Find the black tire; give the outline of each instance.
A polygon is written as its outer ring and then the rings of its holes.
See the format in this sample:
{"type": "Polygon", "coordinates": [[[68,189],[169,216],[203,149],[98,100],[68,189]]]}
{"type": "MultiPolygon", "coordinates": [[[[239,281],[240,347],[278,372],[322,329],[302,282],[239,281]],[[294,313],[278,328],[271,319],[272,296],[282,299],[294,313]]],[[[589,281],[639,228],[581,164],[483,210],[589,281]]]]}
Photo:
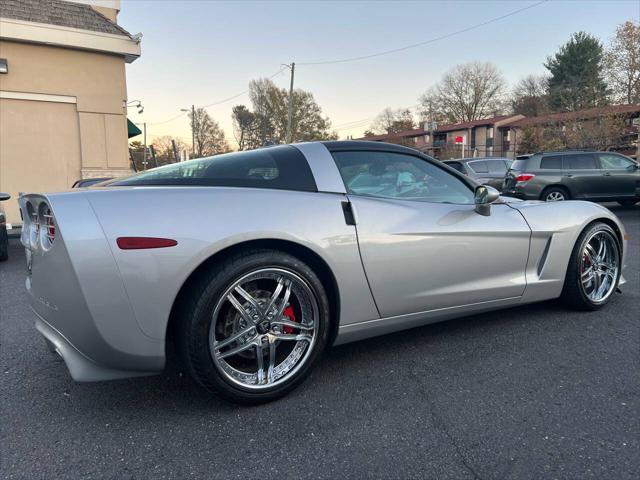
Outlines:
{"type": "Polygon", "coordinates": [[[561,187],[557,187],[549,187],[544,190],[539,199],[546,202],[553,201],[557,201],[570,200],[570,194],[565,188],[561,187]],[[559,196],[563,197],[556,200],[551,200],[550,197],[553,196],[559,196]]]}
{"type": "Polygon", "coordinates": [[[631,207],[637,204],[640,200],[632,199],[626,199],[622,200],[618,200],[617,203],[624,207],[631,207]]]}
{"type": "Polygon", "coordinates": [[[569,262],[562,292],[561,299],[565,305],[578,310],[588,310],[592,311],[600,309],[610,301],[617,289],[621,274],[621,265],[622,253],[619,241],[617,235],[609,225],[601,222],[594,222],[586,227],[577,240],[571,255],[569,262]],[[598,302],[592,301],[585,293],[582,287],[580,277],[580,266],[582,259],[583,251],[588,240],[596,233],[602,231],[609,232],[615,240],[615,247],[617,251],[619,262],[617,277],[614,282],[613,293],[608,296],[604,301],[598,302]]]}
{"type": "Polygon", "coordinates": [[[256,404],[270,402],[283,396],[295,388],[308,377],[319,356],[325,349],[328,341],[330,316],[329,303],[324,287],[315,272],[306,264],[298,258],[276,250],[254,249],[236,253],[211,269],[192,285],[188,296],[177,309],[177,347],[180,358],[190,374],[200,385],[227,400],[243,404],[256,404]],[[291,272],[304,280],[314,295],[318,308],[318,320],[319,324],[314,345],[297,371],[293,371],[285,380],[269,389],[255,391],[234,383],[223,375],[220,370],[214,363],[209,342],[209,335],[215,309],[225,291],[246,274],[266,268],[278,268],[291,272]]]}
{"type": "Polygon", "coordinates": [[[0,261],[6,261],[8,258],[8,236],[6,228],[0,225],[0,261]]]}

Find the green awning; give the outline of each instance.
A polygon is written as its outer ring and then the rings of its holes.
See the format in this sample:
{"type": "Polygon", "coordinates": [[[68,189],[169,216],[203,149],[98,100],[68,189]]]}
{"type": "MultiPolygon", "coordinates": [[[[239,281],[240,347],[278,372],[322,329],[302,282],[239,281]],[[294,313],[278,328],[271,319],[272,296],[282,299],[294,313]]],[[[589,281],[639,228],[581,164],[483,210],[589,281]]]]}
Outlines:
{"type": "Polygon", "coordinates": [[[129,139],[136,136],[141,134],[142,132],[135,124],[128,119],[127,118],[128,137],[129,139]]]}

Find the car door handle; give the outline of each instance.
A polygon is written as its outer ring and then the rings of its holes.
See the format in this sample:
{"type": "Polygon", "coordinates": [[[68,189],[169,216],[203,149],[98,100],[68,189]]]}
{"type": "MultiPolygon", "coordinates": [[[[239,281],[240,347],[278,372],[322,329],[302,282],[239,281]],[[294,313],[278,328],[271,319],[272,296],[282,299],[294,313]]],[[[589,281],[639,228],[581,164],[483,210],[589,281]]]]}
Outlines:
{"type": "Polygon", "coordinates": [[[611,176],[611,173],[609,172],[605,172],[604,171],[603,176],[611,176]]]}
{"type": "Polygon", "coordinates": [[[565,174],[564,176],[569,178],[573,177],[573,174],[565,174]]]}

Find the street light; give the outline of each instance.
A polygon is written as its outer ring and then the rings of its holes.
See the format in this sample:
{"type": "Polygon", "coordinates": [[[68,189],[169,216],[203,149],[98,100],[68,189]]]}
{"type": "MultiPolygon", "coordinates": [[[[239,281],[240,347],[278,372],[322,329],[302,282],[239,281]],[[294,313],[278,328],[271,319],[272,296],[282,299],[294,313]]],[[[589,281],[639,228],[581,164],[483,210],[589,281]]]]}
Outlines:
{"type": "Polygon", "coordinates": [[[196,106],[192,105],[191,109],[180,109],[181,112],[187,112],[191,111],[192,117],[191,121],[192,137],[192,154],[194,159],[196,157],[195,148],[195,107],[196,106]]]}
{"type": "Polygon", "coordinates": [[[127,108],[131,107],[135,107],[138,108],[138,114],[142,114],[144,110],[144,108],[140,100],[132,100],[128,102],[127,103],[127,108]]]}

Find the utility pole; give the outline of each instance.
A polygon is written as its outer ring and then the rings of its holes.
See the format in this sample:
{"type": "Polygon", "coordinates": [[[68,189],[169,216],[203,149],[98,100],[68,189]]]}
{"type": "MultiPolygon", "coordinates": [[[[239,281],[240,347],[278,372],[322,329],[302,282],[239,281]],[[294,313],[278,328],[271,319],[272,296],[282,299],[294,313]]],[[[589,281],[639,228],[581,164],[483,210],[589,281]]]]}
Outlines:
{"type": "Polygon", "coordinates": [[[196,158],[195,143],[195,132],[196,128],[195,121],[196,123],[195,111],[195,107],[192,103],[192,152],[193,158],[196,158]]]}
{"type": "Polygon", "coordinates": [[[144,146],[143,155],[143,170],[145,170],[146,172],[147,160],[147,141],[146,126],[146,122],[144,122],[143,125],[144,146]]]}
{"type": "Polygon", "coordinates": [[[291,72],[290,83],[288,110],[287,133],[287,143],[292,143],[292,128],[293,106],[293,96],[294,82],[295,62],[293,62],[288,66],[291,72]]]}

